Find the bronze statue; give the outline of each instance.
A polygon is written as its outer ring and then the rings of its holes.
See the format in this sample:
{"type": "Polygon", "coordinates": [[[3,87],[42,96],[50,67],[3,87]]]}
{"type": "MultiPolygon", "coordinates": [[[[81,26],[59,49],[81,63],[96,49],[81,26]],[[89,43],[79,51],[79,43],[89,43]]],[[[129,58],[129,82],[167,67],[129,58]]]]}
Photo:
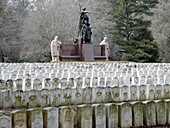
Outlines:
{"type": "Polygon", "coordinates": [[[83,26],[83,30],[82,31],[83,35],[82,33],[83,39],[83,43],[91,43],[91,36],[92,34],[91,30],[90,23],[85,23],[83,26]]]}
{"type": "Polygon", "coordinates": [[[89,14],[88,10],[87,12],[85,7],[81,12],[79,24],[79,31],[78,36],[82,38],[82,43],[91,43],[91,36],[92,34],[90,25],[89,20],[89,18],[87,14],[88,12],[89,14]]]}

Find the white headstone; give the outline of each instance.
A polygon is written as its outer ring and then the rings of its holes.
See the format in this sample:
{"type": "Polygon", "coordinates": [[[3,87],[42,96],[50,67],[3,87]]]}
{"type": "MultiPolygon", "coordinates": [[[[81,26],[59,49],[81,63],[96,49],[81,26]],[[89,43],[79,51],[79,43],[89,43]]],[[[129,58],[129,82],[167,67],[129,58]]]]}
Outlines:
{"type": "Polygon", "coordinates": [[[0,128],[12,128],[12,114],[10,112],[4,111],[0,111],[0,128]]]}
{"type": "Polygon", "coordinates": [[[59,128],[59,109],[57,108],[47,107],[49,108],[45,108],[43,111],[44,125],[45,128],[59,128]]]}

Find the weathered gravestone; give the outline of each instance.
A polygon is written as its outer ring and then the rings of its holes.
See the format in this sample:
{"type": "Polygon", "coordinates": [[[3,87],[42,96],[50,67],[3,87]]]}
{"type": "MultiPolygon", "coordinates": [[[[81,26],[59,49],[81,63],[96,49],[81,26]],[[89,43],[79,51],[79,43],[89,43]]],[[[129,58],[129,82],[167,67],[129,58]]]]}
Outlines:
{"type": "MultiPolygon", "coordinates": [[[[6,90],[7,88],[6,83],[5,85],[5,81],[0,79],[0,92],[2,90],[6,90]]],[[[13,84],[13,83],[12,82],[12,84],[13,84]]]]}
{"type": "Polygon", "coordinates": [[[110,87],[105,87],[104,92],[104,102],[106,103],[114,101],[113,100],[112,88],[110,87]]]}
{"type": "Polygon", "coordinates": [[[146,85],[140,85],[139,88],[139,100],[146,100],[146,85]]]}
{"type": "Polygon", "coordinates": [[[37,107],[41,107],[41,103],[42,99],[41,94],[41,90],[35,90],[36,98],[37,107]]]}
{"type": "Polygon", "coordinates": [[[153,84],[152,76],[147,76],[147,80],[146,84],[151,85],[153,84]]]}
{"type": "Polygon", "coordinates": [[[119,120],[119,127],[125,127],[125,128],[133,126],[132,125],[132,107],[130,103],[123,103],[125,104],[121,104],[119,107],[119,115],[120,113],[119,120]]]}
{"type": "Polygon", "coordinates": [[[22,108],[28,108],[29,106],[28,107],[29,103],[29,91],[27,90],[28,91],[24,91],[23,94],[22,104],[22,108]]]}
{"type": "Polygon", "coordinates": [[[159,84],[162,85],[164,84],[164,75],[160,75],[162,76],[159,76],[159,84]]]}
{"type": "Polygon", "coordinates": [[[28,106],[29,108],[33,108],[37,107],[37,100],[36,91],[35,90],[31,90],[30,92],[29,90],[29,103],[28,101],[29,105],[28,106]]]}
{"type": "Polygon", "coordinates": [[[113,80],[113,86],[118,86],[119,84],[118,78],[116,77],[114,77],[113,80]]]}
{"type": "Polygon", "coordinates": [[[104,105],[100,104],[97,104],[93,106],[94,108],[95,114],[95,118],[94,127],[97,128],[106,128],[106,107],[104,105]]]}
{"type": "Polygon", "coordinates": [[[155,98],[155,85],[149,85],[148,88],[149,92],[148,90],[148,99],[150,100],[154,100],[155,98]]]}
{"type": "Polygon", "coordinates": [[[144,116],[143,118],[144,111],[143,113],[144,109],[144,106],[142,102],[138,102],[134,104],[133,105],[133,125],[136,127],[142,127],[144,125],[143,122],[144,116]]]}
{"type": "Polygon", "coordinates": [[[164,99],[169,99],[170,97],[170,85],[168,84],[167,84],[163,86],[164,90],[164,99]]]}
{"type": "Polygon", "coordinates": [[[125,80],[124,85],[125,85],[129,86],[131,83],[131,78],[128,76],[129,77],[125,77],[125,80]]]}
{"type": "Polygon", "coordinates": [[[22,90],[23,89],[22,84],[23,86],[23,80],[22,79],[18,79],[14,81],[15,85],[15,89],[18,90],[22,90]]]}
{"type": "Polygon", "coordinates": [[[168,125],[170,125],[170,100],[166,100],[167,112],[167,118],[168,116],[167,121],[168,125]]]}
{"type": "Polygon", "coordinates": [[[104,94],[104,88],[102,87],[95,87],[97,88],[93,88],[92,91],[93,92],[92,95],[93,99],[93,103],[102,103],[103,102],[104,94]]]}
{"type": "Polygon", "coordinates": [[[157,101],[159,102],[155,103],[156,107],[156,113],[157,125],[165,125],[167,121],[166,120],[167,118],[166,113],[166,109],[165,105],[166,107],[165,101],[161,100],[163,101],[157,101]]]}
{"type": "Polygon", "coordinates": [[[16,108],[22,108],[23,98],[23,91],[21,90],[15,90],[17,91],[13,91],[13,107],[16,108]]]}
{"type": "Polygon", "coordinates": [[[27,115],[28,119],[27,117],[28,127],[31,128],[43,128],[43,114],[42,109],[28,109],[27,115]]]}
{"type": "Polygon", "coordinates": [[[156,100],[161,99],[162,99],[162,85],[156,85],[155,92],[155,98],[156,100]]]}
{"type": "MultiPolygon", "coordinates": [[[[6,87],[5,88],[7,88],[8,90],[14,90],[14,85],[12,80],[8,80],[6,81],[6,87]]],[[[3,82],[3,81],[2,81],[3,82]]],[[[3,84],[3,83],[2,84],[3,84]]]]}
{"type": "Polygon", "coordinates": [[[53,78],[52,81],[52,89],[59,88],[59,78],[53,78]]]}
{"type": "Polygon", "coordinates": [[[93,122],[92,118],[93,114],[92,106],[88,105],[82,105],[78,106],[78,128],[92,128],[92,124],[93,122]]]}
{"type": "Polygon", "coordinates": [[[107,77],[106,83],[106,87],[111,87],[113,85],[113,81],[111,77],[107,77]]]}
{"type": "Polygon", "coordinates": [[[158,78],[156,74],[153,78],[153,84],[156,85],[158,84],[158,78]]]}
{"type": "Polygon", "coordinates": [[[27,115],[26,111],[14,110],[16,111],[12,111],[13,124],[13,128],[27,128],[27,115]]]}
{"type": "Polygon", "coordinates": [[[25,79],[25,91],[28,90],[32,89],[31,88],[31,79],[25,79]]]}
{"type": "Polygon", "coordinates": [[[62,78],[60,81],[61,88],[63,88],[63,89],[68,87],[67,84],[67,79],[66,78],[62,78]]]}
{"type": "Polygon", "coordinates": [[[68,82],[68,86],[69,88],[73,88],[74,86],[74,78],[69,78],[68,82]]]}
{"type": "Polygon", "coordinates": [[[72,103],[72,89],[70,88],[64,88],[66,89],[62,89],[62,104],[65,105],[71,105],[72,103]]]}
{"type": "Polygon", "coordinates": [[[44,81],[44,88],[47,89],[51,89],[52,87],[52,82],[50,78],[45,78],[44,81]]]}
{"type": "Polygon", "coordinates": [[[53,106],[57,106],[61,105],[61,89],[57,88],[50,90],[51,93],[50,98],[50,105],[53,106]]]}
{"type": "Polygon", "coordinates": [[[106,107],[106,113],[107,121],[106,119],[107,124],[107,128],[117,128],[118,126],[118,106],[115,104],[107,104],[105,105],[106,107]]]}
{"type": "Polygon", "coordinates": [[[113,97],[113,101],[118,102],[120,101],[120,89],[117,85],[117,87],[113,87],[112,90],[113,97]]]}
{"type": "Polygon", "coordinates": [[[126,84],[125,83],[124,77],[119,77],[119,85],[120,87],[126,84]]]}
{"type": "Polygon", "coordinates": [[[165,84],[170,84],[170,78],[168,74],[165,79],[165,84]]]}
{"type": "Polygon", "coordinates": [[[72,93],[73,96],[73,99],[72,100],[74,104],[82,104],[82,89],[79,87],[77,87],[73,90],[72,91],[73,95],[72,93]]]}
{"type": "Polygon", "coordinates": [[[38,90],[42,89],[42,84],[40,80],[41,79],[36,78],[38,79],[34,79],[33,82],[33,88],[34,90],[38,90]]]}
{"type": "Polygon", "coordinates": [[[0,128],[12,128],[12,114],[10,112],[6,111],[0,111],[0,128]]]}
{"type": "Polygon", "coordinates": [[[92,88],[91,87],[87,87],[83,89],[83,103],[85,104],[92,103],[92,88]]]}
{"type": "Polygon", "coordinates": [[[144,119],[146,126],[156,126],[156,113],[155,102],[153,101],[149,101],[151,102],[147,102],[145,105],[144,110],[144,119]]]}
{"type": "Polygon", "coordinates": [[[136,85],[132,85],[131,87],[130,85],[130,99],[131,101],[135,101],[138,100],[138,96],[137,93],[138,95],[137,86],[136,85]]]}
{"type": "Polygon", "coordinates": [[[146,82],[145,76],[141,76],[140,83],[140,85],[145,85],[146,84],[145,80],[146,82]]]}
{"type": "Polygon", "coordinates": [[[92,80],[92,87],[97,87],[98,85],[98,78],[97,77],[93,77],[92,80]]]}
{"type": "Polygon", "coordinates": [[[41,92],[41,107],[47,107],[49,104],[49,93],[48,89],[42,89],[41,92]]]}
{"type": "Polygon", "coordinates": [[[88,77],[86,77],[84,81],[84,87],[90,87],[90,83],[91,79],[88,77]]]}
{"type": "Polygon", "coordinates": [[[137,77],[134,77],[134,83],[135,85],[139,85],[139,77],[135,76],[137,77]]]}
{"type": "Polygon", "coordinates": [[[1,92],[3,101],[2,99],[2,103],[3,109],[10,108],[12,107],[12,91],[6,90],[2,91],[1,92]]]}
{"type": "Polygon", "coordinates": [[[100,88],[101,87],[105,87],[105,78],[100,78],[99,83],[100,88]]]}
{"type": "Polygon", "coordinates": [[[74,122],[75,116],[75,112],[73,108],[64,106],[65,107],[61,107],[59,108],[60,114],[59,113],[60,117],[59,122],[59,127],[62,128],[74,128],[74,124],[75,126],[74,122]]]}
{"type": "Polygon", "coordinates": [[[82,87],[83,83],[83,79],[81,77],[77,77],[79,78],[76,78],[76,87],[82,87]]]}
{"type": "Polygon", "coordinates": [[[126,86],[121,87],[121,100],[124,101],[128,101],[129,99],[129,93],[128,86],[124,85],[126,86]]]}
{"type": "Polygon", "coordinates": [[[48,107],[44,109],[43,110],[43,123],[44,127],[42,128],[59,128],[59,109],[58,108],[48,107]]]}

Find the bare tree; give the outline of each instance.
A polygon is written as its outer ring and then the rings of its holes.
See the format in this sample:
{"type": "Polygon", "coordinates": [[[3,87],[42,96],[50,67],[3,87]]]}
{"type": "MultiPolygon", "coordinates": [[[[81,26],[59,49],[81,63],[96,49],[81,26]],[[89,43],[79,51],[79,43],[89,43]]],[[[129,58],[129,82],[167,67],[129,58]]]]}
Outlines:
{"type": "Polygon", "coordinates": [[[77,35],[78,29],[78,24],[79,22],[80,10],[84,7],[88,8],[86,9],[91,12],[89,15],[93,34],[92,38],[92,42],[97,43],[99,44],[103,37],[103,36],[107,34],[103,31],[107,26],[108,28],[108,22],[105,20],[109,17],[105,11],[105,9],[101,6],[107,3],[104,3],[106,2],[102,0],[96,1],[98,0],[89,0],[85,1],[81,0],[63,0],[65,1],[57,0],[42,0],[38,1],[34,1],[34,8],[25,19],[23,26],[22,36],[24,40],[24,45],[23,49],[21,53],[21,57],[25,60],[40,61],[50,61],[50,43],[56,35],[58,35],[60,40],[64,43],[73,43],[73,38],[77,35]]]}
{"type": "Polygon", "coordinates": [[[3,6],[2,12],[0,18],[0,42],[1,46],[0,51],[2,57],[4,61],[9,62],[18,62],[19,60],[19,52],[21,49],[21,40],[20,36],[22,23],[23,23],[23,19],[25,16],[27,12],[28,0],[7,0],[3,0],[1,1],[0,2],[2,8],[3,6]]]}
{"type": "Polygon", "coordinates": [[[166,0],[160,0],[160,2],[157,7],[154,11],[154,16],[150,18],[152,19],[152,24],[151,29],[153,33],[154,39],[155,37],[156,42],[158,42],[159,49],[160,55],[160,61],[163,62],[169,62],[170,60],[168,59],[170,59],[168,55],[169,55],[169,52],[167,50],[167,43],[168,43],[167,41],[170,36],[169,37],[170,33],[170,12],[169,14],[170,10],[170,2],[169,2],[166,0]]]}

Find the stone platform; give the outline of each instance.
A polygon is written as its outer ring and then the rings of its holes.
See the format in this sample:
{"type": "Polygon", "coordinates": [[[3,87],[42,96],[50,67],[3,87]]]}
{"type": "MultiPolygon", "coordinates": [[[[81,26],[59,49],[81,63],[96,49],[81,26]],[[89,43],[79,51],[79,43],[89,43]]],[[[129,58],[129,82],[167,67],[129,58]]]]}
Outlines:
{"type": "Polygon", "coordinates": [[[63,44],[61,45],[60,54],[60,61],[106,61],[105,50],[105,46],[101,45],[85,44],[63,44]]]}

